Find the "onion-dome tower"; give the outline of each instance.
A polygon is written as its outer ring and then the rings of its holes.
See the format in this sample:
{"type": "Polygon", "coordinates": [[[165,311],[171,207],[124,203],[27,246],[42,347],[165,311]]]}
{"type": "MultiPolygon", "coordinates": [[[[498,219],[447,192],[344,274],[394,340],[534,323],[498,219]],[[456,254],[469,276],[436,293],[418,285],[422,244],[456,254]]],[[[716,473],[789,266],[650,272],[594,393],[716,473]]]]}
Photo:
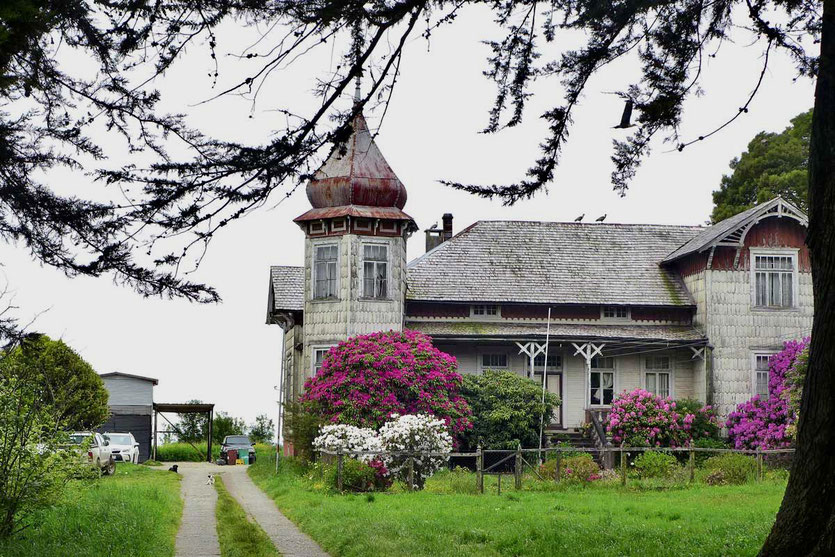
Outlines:
{"type": "Polygon", "coordinates": [[[345,144],[335,146],[324,163],[305,188],[312,208],[294,220],[305,232],[304,361],[308,375],[315,374],[327,349],[348,337],[383,330],[401,330],[404,311],[406,275],[406,240],[417,228],[413,219],[403,211],[407,196],[405,187],[388,164],[373,139],[362,114],[358,113],[352,121],[352,132],[345,144]]]}

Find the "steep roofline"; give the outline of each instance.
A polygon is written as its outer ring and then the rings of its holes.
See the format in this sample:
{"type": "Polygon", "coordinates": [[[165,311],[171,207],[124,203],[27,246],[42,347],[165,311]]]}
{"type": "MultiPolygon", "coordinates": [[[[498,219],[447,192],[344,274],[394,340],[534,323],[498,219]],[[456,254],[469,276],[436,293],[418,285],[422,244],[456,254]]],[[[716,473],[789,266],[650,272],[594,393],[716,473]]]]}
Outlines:
{"type": "Polygon", "coordinates": [[[142,380],[153,383],[155,386],[159,383],[158,379],[139,375],[120,372],[107,372],[109,373],[99,374],[100,378],[117,377],[123,377],[135,379],[142,380]]]}

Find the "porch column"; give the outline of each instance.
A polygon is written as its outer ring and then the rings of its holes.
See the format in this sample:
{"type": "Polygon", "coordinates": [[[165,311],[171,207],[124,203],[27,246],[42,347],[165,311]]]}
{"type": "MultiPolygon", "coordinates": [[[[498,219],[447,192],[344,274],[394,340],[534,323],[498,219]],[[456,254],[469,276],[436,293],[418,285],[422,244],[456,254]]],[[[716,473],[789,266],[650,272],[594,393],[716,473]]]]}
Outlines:
{"type": "Polygon", "coordinates": [[[582,343],[584,344],[572,343],[572,345],[575,349],[574,355],[580,355],[585,359],[586,369],[584,380],[584,388],[585,392],[584,397],[584,407],[587,409],[590,403],[589,397],[590,387],[590,380],[591,362],[592,358],[600,354],[605,345],[606,344],[582,343]]]}
{"type": "MultiPolygon", "coordinates": [[[[516,344],[520,350],[519,354],[525,354],[529,356],[529,368],[527,372],[528,378],[532,378],[534,367],[534,360],[537,355],[542,354],[546,352],[546,343],[529,342],[525,343],[516,342],[516,344]]],[[[546,366],[547,368],[547,361],[546,366]]]]}

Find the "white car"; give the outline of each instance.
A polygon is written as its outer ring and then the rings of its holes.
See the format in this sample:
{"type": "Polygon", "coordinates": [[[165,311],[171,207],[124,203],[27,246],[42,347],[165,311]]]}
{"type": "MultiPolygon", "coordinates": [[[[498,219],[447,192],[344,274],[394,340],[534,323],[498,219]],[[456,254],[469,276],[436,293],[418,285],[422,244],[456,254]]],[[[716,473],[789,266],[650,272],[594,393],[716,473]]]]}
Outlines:
{"type": "Polygon", "coordinates": [[[109,448],[115,461],[129,462],[134,464],[138,464],[139,454],[139,444],[131,433],[104,433],[103,436],[109,443],[109,448]]]}
{"type": "Polygon", "coordinates": [[[109,443],[101,434],[93,432],[74,432],[69,435],[70,447],[82,447],[80,454],[87,459],[94,468],[99,470],[105,475],[112,475],[115,471],[115,460],[110,451],[109,443]],[[86,456],[84,453],[86,447],[86,456]]]}

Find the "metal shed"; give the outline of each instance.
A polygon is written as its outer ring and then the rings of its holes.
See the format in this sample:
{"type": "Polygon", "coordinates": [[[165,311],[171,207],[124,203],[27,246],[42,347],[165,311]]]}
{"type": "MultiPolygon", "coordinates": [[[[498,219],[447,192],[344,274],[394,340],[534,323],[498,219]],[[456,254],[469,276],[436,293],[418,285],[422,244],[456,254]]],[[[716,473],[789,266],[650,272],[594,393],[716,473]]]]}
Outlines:
{"type": "Polygon", "coordinates": [[[99,428],[99,432],[127,432],[132,433],[139,444],[140,453],[139,457],[140,463],[150,458],[152,438],[153,389],[158,383],[158,379],[120,372],[113,372],[100,375],[109,393],[109,403],[110,415],[107,421],[99,428]]]}

